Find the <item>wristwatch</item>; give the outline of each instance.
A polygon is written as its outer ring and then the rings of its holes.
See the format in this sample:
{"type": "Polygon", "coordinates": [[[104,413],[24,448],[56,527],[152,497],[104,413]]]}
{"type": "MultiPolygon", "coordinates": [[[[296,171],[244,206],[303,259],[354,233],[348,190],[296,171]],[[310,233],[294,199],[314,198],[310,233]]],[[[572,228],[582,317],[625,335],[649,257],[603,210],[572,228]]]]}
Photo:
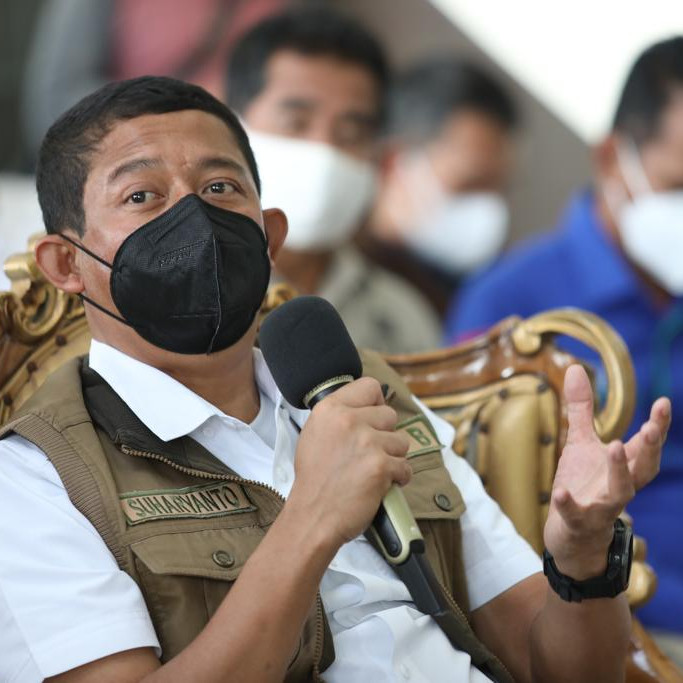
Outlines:
{"type": "Polygon", "coordinates": [[[550,585],[557,594],[564,600],[570,602],[580,602],[585,599],[614,597],[624,591],[628,586],[631,571],[633,548],[633,533],[631,527],[620,519],[616,519],[614,526],[614,535],[608,551],[608,563],[606,572],[601,576],[581,581],[577,581],[559,572],[552,556],[546,549],[543,554],[543,569],[550,585]]]}

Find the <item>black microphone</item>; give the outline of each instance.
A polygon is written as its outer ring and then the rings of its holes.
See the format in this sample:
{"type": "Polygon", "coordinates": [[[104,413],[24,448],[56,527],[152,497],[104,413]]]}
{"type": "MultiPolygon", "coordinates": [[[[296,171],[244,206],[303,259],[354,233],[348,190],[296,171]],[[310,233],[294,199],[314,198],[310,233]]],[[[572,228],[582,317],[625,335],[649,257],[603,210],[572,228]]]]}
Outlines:
{"type": "MultiPolygon", "coordinates": [[[[259,344],[267,364],[281,393],[290,404],[298,408],[312,408],[329,394],[362,375],[362,363],[356,348],[336,309],[324,299],[313,296],[301,296],[282,304],[266,317],[259,332],[259,344]]],[[[424,540],[400,487],[394,484],[386,495],[367,533],[390,564],[403,565],[413,553],[424,553],[424,540]]]]}

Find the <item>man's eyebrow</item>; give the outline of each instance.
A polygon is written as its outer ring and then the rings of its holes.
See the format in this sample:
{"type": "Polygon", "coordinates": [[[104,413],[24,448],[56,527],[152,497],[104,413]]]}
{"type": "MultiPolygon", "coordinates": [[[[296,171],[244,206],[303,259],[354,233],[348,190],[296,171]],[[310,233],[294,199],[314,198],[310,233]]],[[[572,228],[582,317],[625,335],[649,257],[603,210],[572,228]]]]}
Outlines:
{"type": "Polygon", "coordinates": [[[380,118],[378,113],[374,113],[357,111],[350,111],[343,114],[342,118],[351,122],[374,127],[375,126],[379,125],[380,118]]]}
{"type": "Polygon", "coordinates": [[[123,163],[116,167],[109,175],[107,179],[108,185],[114,182],[123,175],[137,171],[144,168],[153,168],[158,167],[161,163],[158,158],[138,158],[123,163]]]}
{"type": "Polygon", "coordinates": [[[243,164],[229,157],[220,156],[204,157],[197,163],[197,167],[200,171],[215,170],[223,170],[225,169],[233,171],[244,177],[248,177],[248,174],[243,164]]]}
{"type": "Polygon", "coordinates": [[[303,97],[290,97],[279,102],[279,107],[283,109],[302,110],[309,110],[315,107],[315,100],[303,97]]]}
{"type": "MultiPolygon", "coordinates": [[[[158,158],[140,158],[125,162],[116,167],[109,175],[107,180],[109,184],[113,183],[122,176],[146,168],[157,168],[162,165],[162,161],[158,158]]],[[[229,157],[216,156],[202,158],[195,166],[202,171],[217,169],[227,169],[235,172],[244,177],[248,176],[247,172],[244,166],[237,161],[229,157]]]]}

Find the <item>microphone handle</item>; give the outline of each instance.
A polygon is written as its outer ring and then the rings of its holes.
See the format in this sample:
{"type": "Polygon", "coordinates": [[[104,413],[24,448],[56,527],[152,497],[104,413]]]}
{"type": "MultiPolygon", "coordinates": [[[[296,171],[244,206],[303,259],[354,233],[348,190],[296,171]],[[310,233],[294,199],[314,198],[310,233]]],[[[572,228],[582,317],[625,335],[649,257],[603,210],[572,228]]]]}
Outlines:
{"type": "Polygon", "coordinates": [[[404,492],[398,485],[392,484],[391,488],[384,497],[376,515],[366,533],[372,543],[383,555],[388,563],[394,566],[404,564],[413,553],[424,553],[425,549],[424,539],[405,498],[404,492]]]}

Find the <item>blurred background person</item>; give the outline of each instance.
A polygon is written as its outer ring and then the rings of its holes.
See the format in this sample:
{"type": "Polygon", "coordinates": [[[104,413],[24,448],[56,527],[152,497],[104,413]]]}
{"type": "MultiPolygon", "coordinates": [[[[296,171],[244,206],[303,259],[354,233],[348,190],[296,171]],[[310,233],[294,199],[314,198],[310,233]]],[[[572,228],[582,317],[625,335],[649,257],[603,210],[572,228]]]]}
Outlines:
{"type": "Polygon", "coordinates": [[[449,300],[464,275],[495,258],[503,247],[508,236],[509,214],[506,193],[512,171],[513,135],[518,116],[512,98],[500,84],[479,66],[453,57],[438,57],[417,63],[398,77],[389,98],[387,129],[387,150],[383,161],[379,192],[362,242],[364,250],[374,261],[402,275],[419,287],[440,313],[444,314],[449,300]]]}
{"type": "Polygon", "coordinates": [[[517,247],[500,262],[470,282],[454,305],[446,328],[452,341],[472,334],[513,313],[525,317],[553,307],[575,306],[594,312],[614,326],[624,338],[634,361],[638,389],[634,425],[642,419],[651,396],[666,394],[673,399],[673,421],[661,464],[662,473],[630,507],[637,533],[648,539],[648,558],[659,578],[657,594],[638,614],[646,625],[683,634],[683,546],[680,542],[680,524],[683,517],[683,37],[675,37],[651,46],[636,59],[623,87],[610,134],[594,149],[594,185],[575,194],[554,231],[517,247]]]}
{"type": "Polygon", "coordinates": [[[365,259],[350,242],[375,197],[379,138],[389,73],[381,45],[368,31],[350,17],[329,8],[303,7],[263,21],[240,39],[230,57],[228,71],[228,103],[246,123],[262,179],[262,206],[283,208],[289,220],[289,233],[276,265],[276,276],[292,284],[300,293],[315,293],[327,299],[338,309],[357,345],[387,352],[408,352],[435,348],[440,342],[440,323],[428,302],[412,286],[365,259]]]}
{"type": "Polygon", "coordinates": [[[24,125],[29,149],[34,155],[47,129],[58,116],[85,95],[108,82],[149,74],[171,76],[200,85],[219,98],[223,97],[225,59],[237,36],[265,16],[289,4],[288,0],[144,0],[45,0],[39,11],[27,65],[23,97],[24,125]]]}

